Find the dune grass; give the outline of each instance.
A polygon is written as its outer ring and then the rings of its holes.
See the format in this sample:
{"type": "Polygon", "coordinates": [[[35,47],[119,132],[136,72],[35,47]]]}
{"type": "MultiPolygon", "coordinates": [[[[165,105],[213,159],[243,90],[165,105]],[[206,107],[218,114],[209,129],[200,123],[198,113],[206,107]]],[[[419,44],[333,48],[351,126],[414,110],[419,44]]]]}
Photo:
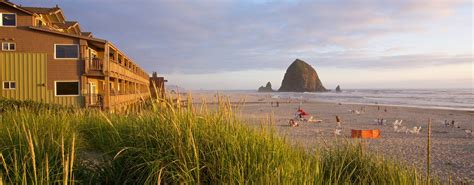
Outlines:
{"type": "Polygon", "coordinates": [[[190,106],[177,108],[167,103],[152,103],[150,110],[129,114],[111,114],[95,111],[77,110],[73,111],[39,106],[34,106],[34,112],[26,106],[3,110],[0,114],[0,180],[7,184],[49,184],[53,183],[72,184],[176,184],[180,183],[193,184],[426,184],[426,180],[413,169],[362,152],[357,144],[346,143],[330,148],[324,148],[311,152],[297,146],[293,146],[277,135],[269,124],[262,124],[262,128],[250,128],[234,116],[232,106],[226,101],[220,101],[217,110],[210,110],[204,105],[197,109],[190,106]]]}

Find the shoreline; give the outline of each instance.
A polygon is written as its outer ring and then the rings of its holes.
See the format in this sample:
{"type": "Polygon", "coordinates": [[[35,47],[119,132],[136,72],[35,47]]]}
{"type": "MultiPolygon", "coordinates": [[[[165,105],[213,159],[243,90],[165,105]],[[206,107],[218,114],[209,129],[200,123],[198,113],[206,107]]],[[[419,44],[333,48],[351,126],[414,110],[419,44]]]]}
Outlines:
{"type": "MultiPolygon", "coordinates": [[[[389,104],[378,104],[370,103],[348,102],[339,102],[331,101],[315,100],[303,99],[302,101],[299,99],[291,99],[273,98],[269,97],[270,101],[247,101],[243,102],[238,100],[236,101],[232,101],[229,103],[233,103],[256,104],[267,104],[273,102],[279,101],[280,104],[289,104],[288,100],[290,100],[292,104],[293,103],[300,103],[298,102],[307,103],[315,103],[342,104],[349,105],[372,106],[377,106],[392,107],[407,108],[422,109],[429,110],[452,111],[459,111],[469,113],[474,113],[474,109],[464,108],[442,107],[435,107],[425,106],[411,105],[389,104]],[[300,100],[299,102],[295,100],[300,100]]],[[[212,101],[207,101],[206,104],[217,104],[217,102],[212,101]]],[[[203,102],[201,101],[197,102],[193,100],[193,104],[199,104],[203,102]]],[[[245,94],[243,93],[238,93],[241,94],[245,94]]],[[[257,95],[259,94],[254,94],[257,95]]]]}
{"type": "Polygon", "coordinates": [[[389,106],[410,107],[432,109],[453,110],[474,111],[474,92],[470,89],[348,89],[342,93],[328,92],[316,92],[312,93],[306,92],[260,92],[247,90],[237,91],[215,91],[207,90],[195,91],[191,93],[206,94],[218,94],[223,95],[227,94],[234,95],[244,94],[252,96],[264,97],[266,99],[279,99],[283,101],[292,100],[297,101],[323,102],[353,104],[389,106]]]}

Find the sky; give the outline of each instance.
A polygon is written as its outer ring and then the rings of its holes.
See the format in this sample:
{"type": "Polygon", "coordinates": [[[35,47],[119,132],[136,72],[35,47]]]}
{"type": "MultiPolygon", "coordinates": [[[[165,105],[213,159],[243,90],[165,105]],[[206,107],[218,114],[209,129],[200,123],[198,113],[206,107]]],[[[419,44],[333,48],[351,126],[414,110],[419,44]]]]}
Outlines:
{"type": "Polygon", "coordinates": [[[12,0],[12,2],[26,6],[54,6],[58,4],[63,10],[67,19],[78,21],[83,31],[90,31],[95,36],[112,42],[149,73],[156,71],[172,84],[191,90],[245,90],[256,89],[270,80],[274,89],[279,88],[287,67],[297,58],[304,60],[315,68],[324,86],[329,89],[335,88],[338,84],[343,88],[474,88],[473,37],[473,5],[471,0],[362,0],[355,1],[325,0],[192,0],[58,0],[12,0]]]}

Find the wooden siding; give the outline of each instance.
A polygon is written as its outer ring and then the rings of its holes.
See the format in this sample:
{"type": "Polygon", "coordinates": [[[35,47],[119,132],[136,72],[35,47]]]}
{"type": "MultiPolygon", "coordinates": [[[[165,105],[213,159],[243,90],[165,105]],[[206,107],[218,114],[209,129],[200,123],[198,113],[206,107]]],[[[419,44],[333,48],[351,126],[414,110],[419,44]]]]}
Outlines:
{"type": "Polygon", "coordinates": [[[47,75],[47,54],[41,53],[32,53],[0,52],[0,80],[2,83],[0,86],[0,97],[9,98],[20,100],[30,100],[48,103],[82,107],[84,105],[82,96],[64,97],[58,97],[54,95],[54,87],[48,90],[47,75]],[[12,90],[7,90],[3,89],[3,81],[16,81],[16,89],[12,90]]]}

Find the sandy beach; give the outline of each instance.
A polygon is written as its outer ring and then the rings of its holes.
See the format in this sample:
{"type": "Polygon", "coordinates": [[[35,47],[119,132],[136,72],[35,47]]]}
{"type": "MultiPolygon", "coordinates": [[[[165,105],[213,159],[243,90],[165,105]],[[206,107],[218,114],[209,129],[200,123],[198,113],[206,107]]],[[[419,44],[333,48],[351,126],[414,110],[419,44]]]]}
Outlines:
{"type": "MultiPolygon", "coordinates": [[[[425,171],[426,163],[426,149],[428,120],[432,119],[432,137],[431,164],[432,174],[445,179],[450,176],[456,180],[466,180],[470,182],[474,179],[474,138],[468,136],[464,129],[473,129],[474,111],[469,111],[417,108],[394,106],[363,105],[338,103],[314,102],[295,100],[272,99],[270,94],[266,94],[230,92],[219,92],[219,94],[228,97],[231,102],[247,102],[239,108],[238,114],[242,119],[247,120],[248,124],[255,126],[259,126],[263,120],[272,117],[275,122],[275,127],[278,133],[292,143],[304,146],[310,150],[323,145],[332,143],[337,140],[351,140],[351,129],[381,129],[381,135],[380,139],[365,139],[367,151],[379,154],[386,158],[391,158],[407,165],[412,165],[421,170],[425,171]],[[300,104],[303,109],[317,119],[323,121],[319,123],[300,122],[299,127],[290,127],[288,123],[289,119],[293,118],[296,111],[300,104]],[[402,125],[410,129],[416,126],[421,126],[422,130],[417,134],[401,132],[395,132],[392,123],[396,120],[403,120],[402,125]],[[342,119],[342,134],[336,137],[334,133],[336,125],[336,115],[342,119]],[[444,127],[443,120],[455,120],[456,127],[444,127]],[[375,121],[378,117],[388,121],[383,125],[378,125],[375,121]],[[279,101],[279,107],[272,106],[271,102],[279,101]],[[348,110],[357,110],[363,112],[359,114],[352,113],[348,110]]],[[[216,92],[193,92],[193,102],[198,103],[205,99],[207,103],[215,103],[216,92]]]]}

